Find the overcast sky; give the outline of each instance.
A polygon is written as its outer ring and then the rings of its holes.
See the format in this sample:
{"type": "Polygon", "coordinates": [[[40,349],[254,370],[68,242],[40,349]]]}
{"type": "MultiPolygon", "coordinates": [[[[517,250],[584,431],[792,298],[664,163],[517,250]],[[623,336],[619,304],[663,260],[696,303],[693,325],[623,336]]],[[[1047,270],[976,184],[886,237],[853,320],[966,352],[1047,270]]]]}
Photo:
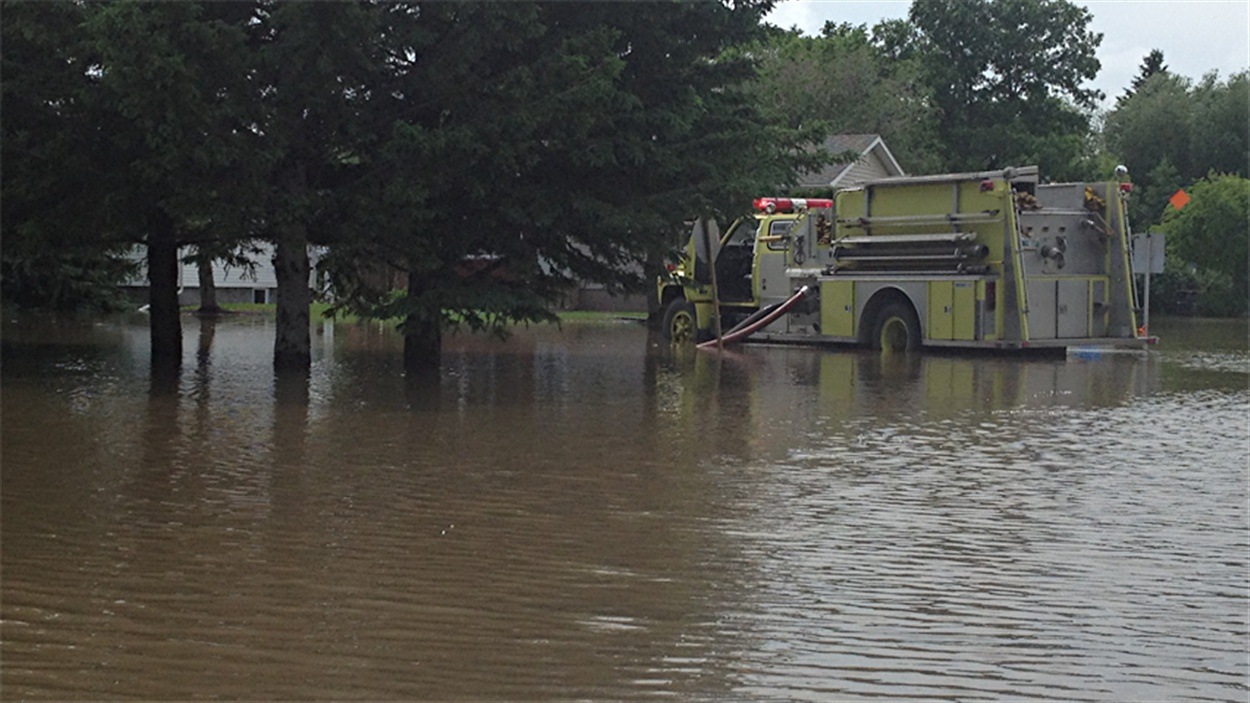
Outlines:
{"type": "MultiPolygon", "coordinates": [[[[1217,70],[1222,79],[1250,67],[1250,0],[1076,0],[1076,4],[1084,6],[1092,13],[1091,29],[1104,35],[1097,55],[1103,67],[1092,86],[1104,92],[1110,102],[1123,92],[1137,72],[1145,55],[1152,49],[1161,49],[1170,72],[1197,80],[1210,71],[1217,70]]],[[[782,0],[766,20],[785,28],[797,27],[808,35],[817,35],[826,20],[871,26],[884,19],[905,18],[911,3],[903,0],[782,0]]]]}

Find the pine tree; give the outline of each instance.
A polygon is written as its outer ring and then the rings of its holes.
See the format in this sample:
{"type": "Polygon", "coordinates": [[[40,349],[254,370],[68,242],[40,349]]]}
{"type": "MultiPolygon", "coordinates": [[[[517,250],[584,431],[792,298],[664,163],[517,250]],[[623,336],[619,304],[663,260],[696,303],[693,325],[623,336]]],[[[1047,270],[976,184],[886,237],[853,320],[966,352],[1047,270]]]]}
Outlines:
{"type": "Polygon", "coordinates": [[[1117,98],[1117,106],[1121,105],[1139,91],[1149,78],[1157,74],[1168,72],[1168,67],[1163,63],[1164,56],[1161,50],[1152,49],[1144,58],[1137,76],[1132,79],[1130,87],[1126,89],[1124,95],[1117,98]]]}

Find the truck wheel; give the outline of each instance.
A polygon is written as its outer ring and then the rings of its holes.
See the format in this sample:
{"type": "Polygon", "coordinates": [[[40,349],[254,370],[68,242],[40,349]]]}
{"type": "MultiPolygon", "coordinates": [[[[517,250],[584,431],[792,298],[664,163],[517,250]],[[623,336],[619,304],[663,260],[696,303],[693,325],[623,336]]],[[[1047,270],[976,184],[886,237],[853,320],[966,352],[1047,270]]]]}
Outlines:
{"type": "Polygon", "coordinates": [[[883,306],[876,316],[870,339],[873,350],[914,351],[920,347],[921,333],[919,321],[913,308],[905,302],[895,301],[883,306]]]}
{"type": "Polygon", "coordinates": [[[682,298],[677,298],[670,303],[666,311],[661,330],[663,337],[667,340],[674,343],[684,343],[700,341],[695,308],[694,304],[682,298]]]}

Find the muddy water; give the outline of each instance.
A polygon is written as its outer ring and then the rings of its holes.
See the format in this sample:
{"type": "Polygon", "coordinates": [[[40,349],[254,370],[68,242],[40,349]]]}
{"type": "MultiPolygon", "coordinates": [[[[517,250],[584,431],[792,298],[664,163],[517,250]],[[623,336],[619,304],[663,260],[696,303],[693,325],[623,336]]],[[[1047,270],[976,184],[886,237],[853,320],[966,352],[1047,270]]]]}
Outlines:
{"type": "Polygon", "coordinates": [[[851,351],[748,347],[723,358],[671,351],[634,324],[576,324],[521,332],[505,343],[463,336],[449,338],[441,374],[404,382],[399,369],[399,339],[379,326],[319,326],[309,377],[275,383],[269,364],[272,328],[265,319],[247,318],[202,325],[188,317],[182,376],[152,380],[148,373],[145,328],[132,322],[56,323],[5,320],[3,352],[2,686],[5,699],[524,699],[841,700],[894,699],[1243,700],[1247,699],[1247,464],[1250,457],[1250,360],[1245,323],[1165,321],[1154,329],[1165,341],[1152,355],[1033,360],[941,356],[889,358],[851,351]]]}

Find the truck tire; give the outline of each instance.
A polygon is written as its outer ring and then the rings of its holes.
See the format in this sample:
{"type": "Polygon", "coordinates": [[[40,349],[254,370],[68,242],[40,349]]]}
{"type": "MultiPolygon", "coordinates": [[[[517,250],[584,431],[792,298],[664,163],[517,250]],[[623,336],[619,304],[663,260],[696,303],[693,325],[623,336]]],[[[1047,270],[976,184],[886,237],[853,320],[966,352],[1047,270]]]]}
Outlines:
{"type": "Polygon", "coordinates": [[[910,304],[902,301],[893,301],[882,306],[875,316],[869,340],[874,350],[911,351],[919,349],[921,342],[921,331],[918,317],[910,304]]]}
{"type": "Polygon", "coordinates": [[[679,344],[703,342],[697,324],[697,317],[694,304],[682,298],[677,298],[670,303],[665,313],[661,330],[662,336],[668,341],[679,344]]]}

